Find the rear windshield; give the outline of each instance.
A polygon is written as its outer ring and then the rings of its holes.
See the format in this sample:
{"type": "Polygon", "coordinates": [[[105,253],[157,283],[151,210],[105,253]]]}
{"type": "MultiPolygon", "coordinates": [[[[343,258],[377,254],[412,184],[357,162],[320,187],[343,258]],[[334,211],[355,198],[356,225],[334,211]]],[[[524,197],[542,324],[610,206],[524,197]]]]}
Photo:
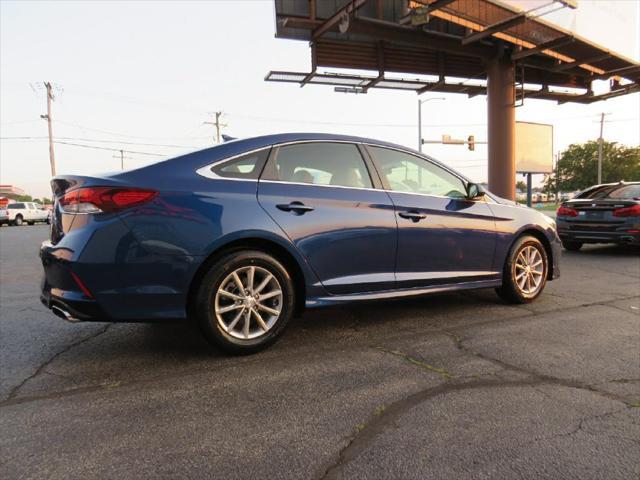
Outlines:
{"type": "Polygon", "coordinates": [[[629,185],[612,185],[597,187],[596,188],[587,190],[578,195],[577,198],[592,199],[619,199],[636,200],[640,199],[640,184],[633,184],[629,185]]]}

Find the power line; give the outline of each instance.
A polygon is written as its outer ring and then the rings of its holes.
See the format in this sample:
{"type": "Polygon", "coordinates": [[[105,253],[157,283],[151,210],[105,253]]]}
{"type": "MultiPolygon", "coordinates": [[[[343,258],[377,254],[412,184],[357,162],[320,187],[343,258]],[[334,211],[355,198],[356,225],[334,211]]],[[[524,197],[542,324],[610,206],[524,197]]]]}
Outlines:
{"type": "MultiPolygon", "coordinates": [[[[58,139],[65,140],[70,140],[100,143],[107,143],[127,145],[152,146],[157,147],[182,148],[188,149],[189,148],[204,148],[200,146],[185,145],[167,144],[158,144],[134,142],[115,140],[96,139],[76,137],[63,137],[59,136],[58,139]]],[[[18,136],[14,137],[0,137],[0,140],[44,140],[48,138],[42,136],[38,137],[34,136],[18,136]]]]}
{"type": "MultiPolygon", "coordinates": [[[[80,144],[62,141],[57,141],[57,140],[53,143],[73,146],[101,150],[105,150],[113,152],[120,152],[122,149],[103,147],[92,145],[80,144]]],[[[129,150],[124,150],[124,152],[133,154],[155,156],[159,156],[161,157],[166,155],[156,153],[135,151],[129,150]]]]}
{"type": "Polygon", "coordinates": [[[24,120],[18,121],[6,122],[0,123],[0,125],[4,126],[21,124],[32,123],[40,122],[41,121],[37,119],[34,119],[30,120],[24,120]]]}
{"type": "Polygon", "coordinates": [[[138,136],[126,134],[119,133],[85,126],[65,121],[57,120],[56,123],[59,123],[77,128],[115,136],[123,137],[124,138],[160,140],[165,138],[186,139],[204,139],[210,137],[160,137],[138,136]]]}

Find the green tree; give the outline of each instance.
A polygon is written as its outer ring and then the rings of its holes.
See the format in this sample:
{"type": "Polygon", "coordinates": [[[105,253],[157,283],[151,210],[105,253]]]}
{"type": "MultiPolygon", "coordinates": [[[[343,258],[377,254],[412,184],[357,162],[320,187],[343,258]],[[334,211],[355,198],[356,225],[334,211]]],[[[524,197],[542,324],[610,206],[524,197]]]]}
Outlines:
{"type": "Polygon", "coordinates": [[[516,189],[520,190],[521,191],[526,191],[527,187],[526,183],[523,181],[521,180],[516,182],[516,189]]]}
{"type": "Polygon", "coordinates": [[[21,195],[17,196],[16,200],[20,202],[30,202],[32,201],[32,197],[29,195],[21,195]]]}
{"type": "MultiPolygon", "coordinates": [[[[555,174],[548,177],[544,188],[553,191],[557,190],[566,192],[584,189],[597,183],[598,147],[598,141],[590,141],[583,144],[572,144],[562,154],[557,163],[555,174]]],[[[640,147],[629,147],[613,142],[603,142],[602,183],[614,183],[622,180],[629,181],[640,181],[640,147]]]]}

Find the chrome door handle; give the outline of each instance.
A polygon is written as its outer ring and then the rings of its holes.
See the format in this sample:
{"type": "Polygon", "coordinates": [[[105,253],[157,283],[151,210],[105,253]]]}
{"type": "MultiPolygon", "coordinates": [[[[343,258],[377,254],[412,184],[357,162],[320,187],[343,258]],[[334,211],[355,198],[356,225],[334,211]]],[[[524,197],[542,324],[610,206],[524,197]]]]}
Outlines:
{"type": "Polygon", "coordinates": [[[428,217],[424,214],[418,212],[414,210],[411,211],[407,211],[401,212],[400,211],[399,216],[403,218],[412,220],[413,222],[417,222],[428,217]]]}
{"type": "Polygon", "coordinates": [[[289,212],[293,212],[294,214],[301,215],[307,212],[314,210],[314,207],[309,206],[305,205],[301,202],[295,201],[288,204],[280,204],[276,205],[277,208],[283,211],[289,212]]]}

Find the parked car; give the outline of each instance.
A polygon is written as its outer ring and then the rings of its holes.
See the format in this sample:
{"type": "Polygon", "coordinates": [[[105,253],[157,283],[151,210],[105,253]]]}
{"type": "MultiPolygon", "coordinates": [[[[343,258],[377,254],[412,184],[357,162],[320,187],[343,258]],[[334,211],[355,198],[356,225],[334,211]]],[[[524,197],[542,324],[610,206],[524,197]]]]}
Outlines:
{"type": "Polygon", "coordinates": [[[50,240],[43,243],[40,252],[45,273],[41,297],[44,304],[67,320],[152,321],[193,318],[210,341],[232,353],[252,353],[272,343],[279,337],[292,316],[306,308],[476,288],[494,288],[508,302],[527,303],[541,295],[547,281],[559,276],[560,243],[553,220],[538,212],[497,197],[436,160],[400,146],[363,138],[323,134],[279,134],[235,141],[126,172],[94,177],[66,175],[53,178],[54,210],[50,240]]]}
{"type": "Polygon", "coordinates": [[[32,225],[37,222],[41,222],[50,223],[51,217],[51,213],[37,204],[32,202],[15,202],[7,205],[8,221],[11,225],[20,226],[24,223],[32,225]]]}
{"type": "Polygon", "coordinates": [[[9,225],[9,215],[7,210],[6,207],[0,207],[0,226],[4,225],[5,224],[9,225]]]}
{"type": "Polygon", "coordinates": [[[557,211],[558,232],[565,249],[575,251],[579,250],[585,243],[610,243],[636,245],[640,245],[640,182],[620,182],[609,184],[596,185],[579,193],[574,199],[563,202],[557,211]]]}

